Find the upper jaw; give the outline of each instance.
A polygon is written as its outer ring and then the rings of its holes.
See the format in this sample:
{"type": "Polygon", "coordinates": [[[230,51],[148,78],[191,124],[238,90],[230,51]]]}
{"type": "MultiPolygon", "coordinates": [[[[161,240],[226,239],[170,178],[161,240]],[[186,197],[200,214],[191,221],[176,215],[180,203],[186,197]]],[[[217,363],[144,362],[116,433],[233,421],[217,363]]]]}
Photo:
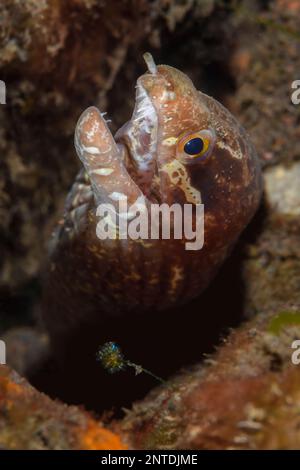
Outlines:
{"type": "Polygon", "coordinates": [[[131,119],[116,132],[115,139],[118,144],[123,144],[127,150],[126,167],[130,174],[136,179],[136,183],[143,186],[143,190],[146,194],[150,189],[152,180],[156,171],[156,164],[158,129],[158,115],[151,98],[144,87],[142,77],[137,80],[136,93],[136,97],[134,110],[131,119]]]}
{"type": "Polygon", "coordinates": [[[115,135],[116,142],[125,143],[128,149],[134,165],[140,170],[148,171],[153,164],[157,156],[157,145],[159,130],[159,117],[162,112],[161,105],[167,92],[166,79],[158,70],[155,74],[147,73],[141,76],[137,81],[136,89],[135,106],[131,119],[123,126],[119,129],[115,135]]]}
{"type": "Polygon", "coordinates": [[[176,85],[171,74],[166,66],[158,66],[156,73],[147,73],[143,75],[137,80],[135,105],[131,120],[121,127],[115,135],[115,139],[118,144],[124,146],[126,155],[124,161],[127,170],[135,182],[140,188],[146,196],[150,198],[159,193],[158,187],[160,178],[159,171],[159,159],[158,150],[160,146],[160,138],[164,125],[164,115],[168,109],[168,113],[172,108],[177,97],[173,91],[176,85]],[[171,106],[170,108],[166,108],[166,103],[171,106]]]}

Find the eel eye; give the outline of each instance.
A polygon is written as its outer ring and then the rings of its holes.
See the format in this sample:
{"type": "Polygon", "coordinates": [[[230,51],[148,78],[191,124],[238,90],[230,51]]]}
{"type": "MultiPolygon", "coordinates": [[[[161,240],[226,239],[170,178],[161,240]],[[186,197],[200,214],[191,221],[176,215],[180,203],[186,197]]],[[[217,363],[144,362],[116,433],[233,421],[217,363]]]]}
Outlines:
{"type": "Polygon", "coordinates": [[[212,129],[203,130],[190,134],[186,134],[181,137],[177,145],[177,153],[178,157],[187,163],[190,163],[207,158],[211,155],[216,139],[214,131],[212,129]]]}
{"type": "Polygon", "coordinates": [[[184,146],[184,150],[186,154],[191,155],[199,155],[203,151],[205,144],[202,138],[200,137],[194,137],[186,142],[184,146]]]}

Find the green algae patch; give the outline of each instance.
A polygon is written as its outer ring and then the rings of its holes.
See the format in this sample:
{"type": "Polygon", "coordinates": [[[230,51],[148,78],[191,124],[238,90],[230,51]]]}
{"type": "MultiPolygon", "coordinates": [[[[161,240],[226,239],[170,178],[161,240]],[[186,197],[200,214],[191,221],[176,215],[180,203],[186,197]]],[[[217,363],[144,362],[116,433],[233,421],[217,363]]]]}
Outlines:
{"type": "Polygon", "coordinates": [[[284,311],[275,316],[270,322],[268,328],[268,332],[275,335],[279,335],[283,328],[298,325],[300,326],[300,311],[291,312],[287,311],[284,311]]]}

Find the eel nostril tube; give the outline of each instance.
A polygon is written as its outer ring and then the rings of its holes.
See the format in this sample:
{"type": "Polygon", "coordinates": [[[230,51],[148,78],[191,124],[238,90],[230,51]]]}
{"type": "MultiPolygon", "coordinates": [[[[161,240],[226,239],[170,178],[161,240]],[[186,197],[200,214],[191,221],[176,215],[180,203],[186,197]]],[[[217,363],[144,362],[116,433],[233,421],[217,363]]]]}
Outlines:
{"type": "Polygon", "coordinates": [[[143,54],[143,57],[146,63],[148,69],[151,74],[156,74],[157,72],[157,67],[152,56],[149,52],[147,52],[143,54]]]}

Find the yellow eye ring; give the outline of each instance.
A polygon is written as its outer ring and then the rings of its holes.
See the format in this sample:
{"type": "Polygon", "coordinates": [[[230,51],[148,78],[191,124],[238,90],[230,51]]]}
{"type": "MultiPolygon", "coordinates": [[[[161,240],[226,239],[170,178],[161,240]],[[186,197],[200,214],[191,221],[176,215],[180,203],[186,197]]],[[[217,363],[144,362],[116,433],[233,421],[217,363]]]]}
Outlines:
{"type": "Polygon", "coordinates": [[[177,154],[179,158],[183,160],[187,163],[195,162],[199,159],[203,159],[208,157],[211,153],[213,149],[216,138],[213,129],[207,129],[185,135],[179,139],[177,146],[177,154]]]}

